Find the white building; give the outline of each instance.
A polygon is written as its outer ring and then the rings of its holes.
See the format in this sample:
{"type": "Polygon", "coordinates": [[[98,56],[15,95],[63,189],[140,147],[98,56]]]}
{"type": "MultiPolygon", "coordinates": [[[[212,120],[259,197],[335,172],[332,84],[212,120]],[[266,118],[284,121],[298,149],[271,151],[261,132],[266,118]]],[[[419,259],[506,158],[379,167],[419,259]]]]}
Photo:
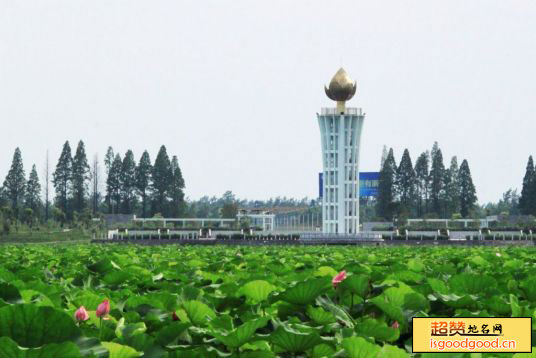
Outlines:
{"type": "Polygon", "coordinates": [[[252,210],[240,209],[237,215],[237,219],[239,223],[244,219],[248,219],[250,227],[260,227],[264,231],[270,231],[274,230],[275,218],[275,214],[268,210],[260,209],[250,209],[252,210]]]}
{"type": "Polygon", "coordinates": [[[325,90],[328,97],[337,102],[336,108],[322,108],[317,117],[321,134],[323,170],[324,183],[323,188],[322,213],[323,217],[323,233],[354,234],[359,232],[359,159],[360,139],[365,115],[360,108],[347,108],[345,102],[353,97],[356,91],[356,83],[350,79],[345,70],[341,68],[337,72],[325,90]]]}

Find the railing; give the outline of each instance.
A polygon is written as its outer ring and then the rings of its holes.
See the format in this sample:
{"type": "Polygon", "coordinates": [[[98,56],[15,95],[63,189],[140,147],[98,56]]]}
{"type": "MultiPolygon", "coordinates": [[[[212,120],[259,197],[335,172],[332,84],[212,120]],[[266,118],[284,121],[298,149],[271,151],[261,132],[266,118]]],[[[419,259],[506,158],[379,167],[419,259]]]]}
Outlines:
{"type": "MultiPolygon", "coordinates": [[[[349,107],[345,109],[344,114],[353,115],[362,115],[362,108],[349,107]]],[[[340,115],[340,112],[337,111],[337,108],[321,108],[321,115],[340,115]]]]}
{"type": "Polygon", "coordinates": [[[364,241],[377,240],[381,240],[381,235],[374,233],[364,233],[348,234],[326,233],[304,233],[300,235],[300,239],[307,240],[360,240],[364,241]]]}

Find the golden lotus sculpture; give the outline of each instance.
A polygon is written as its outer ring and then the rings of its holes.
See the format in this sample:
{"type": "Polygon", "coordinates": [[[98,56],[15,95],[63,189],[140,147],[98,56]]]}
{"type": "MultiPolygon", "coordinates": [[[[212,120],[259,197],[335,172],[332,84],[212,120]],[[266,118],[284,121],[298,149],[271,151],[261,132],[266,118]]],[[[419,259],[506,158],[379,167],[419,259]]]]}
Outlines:
{"type": "Polygon", "coordinates": [[[341,67],[336,73],[331,80],[328,87],[325,86],[325,92],[328,97],[332,100],[337,102],[337,108],[339,112],[343,113],[345,108],[345,102],[351,99],[355,95],[356,91],[356,82],[352,80],[345,70],[341,67]]]}

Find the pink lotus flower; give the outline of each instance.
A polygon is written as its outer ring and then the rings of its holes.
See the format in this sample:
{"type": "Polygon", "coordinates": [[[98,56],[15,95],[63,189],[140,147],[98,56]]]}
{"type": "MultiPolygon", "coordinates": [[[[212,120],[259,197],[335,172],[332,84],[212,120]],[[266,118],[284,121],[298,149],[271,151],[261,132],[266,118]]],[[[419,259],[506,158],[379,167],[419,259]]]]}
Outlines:
{"type": "Polygon", "coordinates": [[[501,257],[502,256],[498,251],[496,254],[497,257],[501,257]]]}
{"type": "Polygon", "coordinates": [[[400,326],[398,322],[399,321],[394,321],[392,325],[391,324],[391,328],[396,329],[398,329],[400,326]]]}
{"type": "Polygon", "coordinates": [[[346,271],[342,270],[344,271],[342,271],[334,277],[333,276],[332,283],[334,288],[337,288],[337,285],[343,281],[347,278],[346,271]]]}
{"type": "Polygon", "coordinates": [[[110,312],[110,305],[109,300],[105,300],[100,304],[98,306],[96,312],[96,316],[100,318],[101,318],[106,315],[110,312]]]}
{"type": "Polygon", "coordinates": [[[81,306],[76,310],[75,315],[75,319],[80,322],[81,322],[85,321],[89,319],[89,315],[87,311],[84,306],[81,306]]]}

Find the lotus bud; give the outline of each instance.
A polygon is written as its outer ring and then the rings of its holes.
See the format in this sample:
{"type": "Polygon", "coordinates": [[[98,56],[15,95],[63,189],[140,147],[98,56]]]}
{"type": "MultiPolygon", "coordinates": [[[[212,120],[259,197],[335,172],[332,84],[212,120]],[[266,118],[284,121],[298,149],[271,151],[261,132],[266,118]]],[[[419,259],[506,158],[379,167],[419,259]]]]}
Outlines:
{"type": "Polygon", "coordinates": [[[105,300],[100,304],[98,306],[96,312],[96,316],[100,318],[101,318],[106,315],[110,312],[110,305],[109,300],[105,300]]]}
{"type": "Polygon", "coordinates": [[[346,271],[342,271],[339,273],[334,277],[333,276],[332,283],[334,288],[337,288],[337,285],[343,281],[347,278],[346,271]]]}
{"type": "Polygon", "coordinates": [[[75,319],[80,322],[81,322],[85,321],[89,319],[89,315],[87,311],[84,306],[81,306],[76,310],[75,315],[75,319]]]}

